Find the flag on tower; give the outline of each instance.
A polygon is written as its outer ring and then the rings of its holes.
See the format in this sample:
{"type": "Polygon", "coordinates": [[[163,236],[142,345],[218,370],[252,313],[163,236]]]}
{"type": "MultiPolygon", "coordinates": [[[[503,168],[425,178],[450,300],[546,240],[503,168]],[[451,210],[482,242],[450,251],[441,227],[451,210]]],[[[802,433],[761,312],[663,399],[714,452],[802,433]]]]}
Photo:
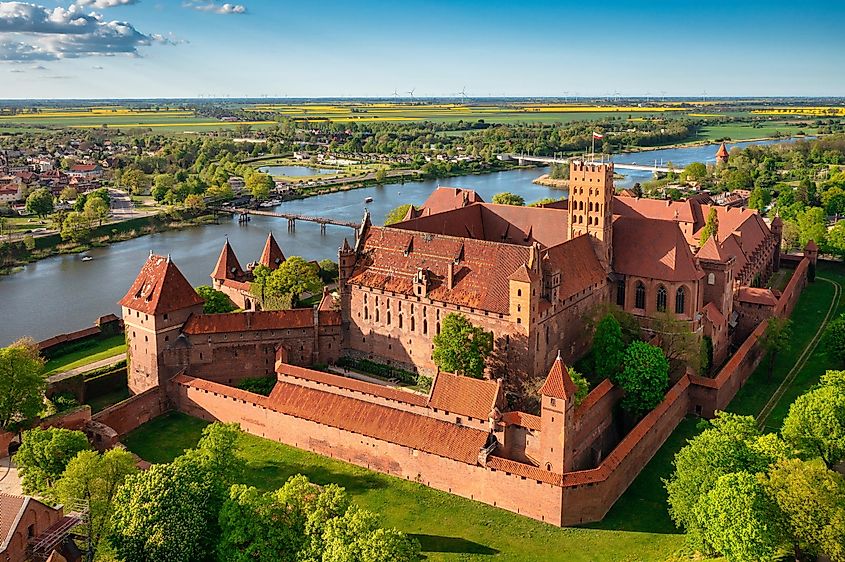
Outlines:
{"type": "Polygon", "coordinates": [[[603,138],[603,134],[597,133],[598,132],[593,132],[593,139],[601,139],[603,138]]]}

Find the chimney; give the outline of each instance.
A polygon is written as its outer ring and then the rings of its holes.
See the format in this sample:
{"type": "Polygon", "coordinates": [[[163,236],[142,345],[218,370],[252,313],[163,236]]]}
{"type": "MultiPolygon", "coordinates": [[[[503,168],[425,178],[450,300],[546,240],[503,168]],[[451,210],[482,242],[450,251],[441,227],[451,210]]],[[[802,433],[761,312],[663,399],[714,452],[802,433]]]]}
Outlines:
{"type": "Polygon", "coordinates": [[[454,263],[450,261],[447,265],[446,281],[446,285],[449,290],[453,289],[454,283],[454,263]]]}

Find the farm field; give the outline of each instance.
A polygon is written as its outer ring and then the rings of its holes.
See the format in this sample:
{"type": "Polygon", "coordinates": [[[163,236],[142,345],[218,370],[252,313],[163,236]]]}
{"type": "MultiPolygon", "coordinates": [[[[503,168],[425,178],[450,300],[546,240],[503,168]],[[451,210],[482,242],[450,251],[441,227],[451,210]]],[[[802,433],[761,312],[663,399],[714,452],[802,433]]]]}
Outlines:
{"type": "Polygon", "coordinates": [[[808,122],[806,126],[802,126],[780,122],[774,122],[755,126],[740,123],[722,124],[708,126],[699,130],[697,139],[713,141],[726,138],[736,141],[769,137],[779,134],[788,134],[792,135],[802,132],[809,134],[815,133],[816,129],[808,122]]]}

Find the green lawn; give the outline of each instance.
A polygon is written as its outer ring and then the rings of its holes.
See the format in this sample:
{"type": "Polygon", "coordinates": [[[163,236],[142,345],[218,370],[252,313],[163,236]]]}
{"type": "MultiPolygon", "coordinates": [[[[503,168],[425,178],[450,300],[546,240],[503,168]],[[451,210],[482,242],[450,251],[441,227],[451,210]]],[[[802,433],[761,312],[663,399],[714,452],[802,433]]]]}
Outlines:
{"type": "Polygon", "coordinates": [[[94,340],[81,344],[69,346],[69,352],[50,359],[45,366],[45,372],[52,374],[62,372],[97,361],[126,353],[126,344],[124,335],[120,334],[99,340],[94,340]]]}
{"type": "Polygon", "coordinates": [[[714,140],[726,138],[736,141],[761,138],[774,136],[777,133],[781,133],[794,134],[800,131],[810,134],[814,133],[815,129],[811,122],[798,126],[781,122],[775,122],[753,127],[750,123],[746,124],[740,123],[713,125],[705,127],[699,130],[698,137],[699,140],[714,140]]]}
{"type": "MultiPolygon", "coordinates": [[[[239,444],[239,452],[249,464],[243,482],[266,490],[278,488],[292,475],[301,473],[320,484],[335,482],[345,487],[358,504],[381,515],[384,523],[417,536],[428,559],[440,561],[500,560],[517,561],[622,561],[665,560],[682,546],[681,535],[622,530],[574,528],[561,529],[476,502],[297,449],[258,437],[244,434],[239,444]]],[[[180,414],[171,414],[150,422],[129,435],[124,442],[131,451],[152,462],[167,462],[196,443],[205,422],[180,414]]]]}

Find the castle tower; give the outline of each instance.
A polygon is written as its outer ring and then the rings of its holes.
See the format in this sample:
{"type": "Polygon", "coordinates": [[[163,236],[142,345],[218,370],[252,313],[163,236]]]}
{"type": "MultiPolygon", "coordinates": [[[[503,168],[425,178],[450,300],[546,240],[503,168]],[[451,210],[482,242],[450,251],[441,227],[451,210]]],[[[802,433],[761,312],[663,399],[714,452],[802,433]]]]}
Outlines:
{"type": "Polygon", "coordinates": [[[128,385],[131,392],[137,394],[165,383],[176,372],[165,366],[164,352],[172,347],[180,334],[180,329],[193,313],[202,313],[204,301],[195,291],[169,257],[158,256],[151,254],[127,293],[120,301],[128,348],[128,385]]]}
{"type": "Polygon", "coordinates": [[[273,270],[277,269],[286,259],[282,251],[271,232],[270,231],[258,263],[273,270]]]}
{"type": "Polygon", "coordinates": [[[804,251],[804,256],[809,259],[808,279],[811,283],[815,281],[817,264],[819,249],[814,240],[809,240],[805,246],[804,251]]]}
{"type": "Polygon", "coordinates": [[[540,390],[541,398],[541,428],[539,460],[543,469],[559,474],[571,471],[574,461],[574,432],[575,396],[577,389],[569,374],[559,354],[540,390]]]}
{"type": "Polygon", "coordinates": [[[717,151],[716,156],[717,165],[726,165],[729,159],[729,155],[728,151],[724,142],[723,141],[717,151]]]}
{"type": "Polygon", "coordinates": [[[223,280],[230,279],[240,281],[244,279],[245,274],[227,238],[222,249],[217,261],[215,268],[211,274],[213,288],[219,290],[223,280]]]}
{"type": "Polygon", "coordinates": [[[589,235],[597,255],[605,270],[609,272],[612,261],[612,205],[614,194],[613,178],[614,168],[612,163],[598,163],[573,160],[570,164],[569,195],[569,240],[584,234],[589,235]]]}

